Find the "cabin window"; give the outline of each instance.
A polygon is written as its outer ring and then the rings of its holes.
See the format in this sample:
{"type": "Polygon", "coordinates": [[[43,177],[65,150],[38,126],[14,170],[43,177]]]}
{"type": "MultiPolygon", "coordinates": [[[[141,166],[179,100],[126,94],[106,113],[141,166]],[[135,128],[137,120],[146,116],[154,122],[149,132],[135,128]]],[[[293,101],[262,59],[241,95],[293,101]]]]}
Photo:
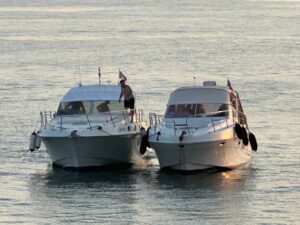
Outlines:
{"type": "Polygon", "coordinates": [[[115,101],[111,101],[105,100],[107,101],[94,101],[93,108],[93,113],[102,113],[109,112],[120,111],[124,110],[124,106],[122,102],[115,101]]]}
{"type": "Polygon", "coordinates": [[[223,116],[227,116],[230,114],[228,113],[229,105],[227,104],[202,104],[196,103],[198,104],[179,104],[169,105],[167,108],[165,115],[166,118],[173,118],[192,117],[196,117],[211,116],[218,117],[223,116]]]}
{"type": "Polygon", "coordinates": [[[81,114],[85,114],[90,112],[91,104],[91,102],[89,101],[72,101],[70,102],[63,102],[59,104],[59,107],[57,111],[57,115],[72,115],[81,114]]]}
{"type": "Polygon", "coordinates": [[[218,107],[218,111],[221,112],[215,115],[216,116],[227,116],[227,117],[229,116],[229,112],[230,106],[227,104],[221,104],[219,108],[218,107]]]}
{"type": "Polygon", "coordinates": [[[175,105],[169,105],[166,112],[165,117],[171,117],[175,118],[186,117],[194,116],[195,112],[195,104],[179,104],[175,105]]]}
{"type": "Polygon", "coordinates": [[[211,116],[215,117],[228,116],[229,114],[228,112],[229,108],[228,104],[225,104],[214,103],[210,104],[197,104],[197,107],[196,116],[211,116]]]}

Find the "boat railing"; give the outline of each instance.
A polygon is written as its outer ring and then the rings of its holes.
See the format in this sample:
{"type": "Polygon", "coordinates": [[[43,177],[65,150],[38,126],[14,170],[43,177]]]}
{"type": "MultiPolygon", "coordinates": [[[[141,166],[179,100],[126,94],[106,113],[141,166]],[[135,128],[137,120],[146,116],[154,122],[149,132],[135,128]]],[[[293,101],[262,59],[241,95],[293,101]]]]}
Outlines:
{"type": "Polygon", "coordinates": [[[154,132],[157,132],[160,125],[164,120],[166,126],[173,127],[174,131],[174,134],[176,134],[178,130],[186,129],[188,133],[194,128],[205,128],[209,125],[213,126],[212,127],[214,132],[216,132],[216,128],[220,121],[224,121],[224,116],[226,123],[226,128],[232,125],[236,122],[238,122],[242,125],[247,126],[247,121],[246,116],[243,112],[239,112],[235,110],[233,110],[232,116],[229,116],[231,112],[230,110],[225,110],[221,111],[207,113],[204,113],[190,116],[186,118],[169,118],[162,115],[159,115],[155,113],[149,113],[149,121],[150,127],[154,128],[154,132]],[[207,119],[206,123],[197,123],[196,119],[200,118],[207,119]]]}
{"type": "Polygon", "coordinates": [[[159,126],[164,118],[164,117],[165,116],[154,113],[149,113],[149,122],[150,126],[155,128],[159,126]]]}
{"type": "Polygon", "coordinates": [[[40,117],[41,127],[46,127],[49,122],[53,119],[56,113],[55,111],[41,111],[40,113],[40,117]]]}
{"type": "Polygon", "coordinates": [[[49,126],[59,128],[62,132],[62,130],[67,129],[67,125],[73,124],[80,125],[86,125],[87,123],[89,129],[93,129],[103,125],[108,125],[110,124],[115,127],[118,122],[119,124],[122,120],[126,124],[132,123],[143,122],[144,120],[144,114],[143,110],[137,109],[133,109],[133,112],[128,110],[119,111],[105,112],[98,114],[85,114],[67,115],[63,114],[63,115],[58,114],[54,111],[44,111],[40,112],[40,119],[41,127],[46,128],[49,126]],[[133,113],[133,121],[131,121],[131,112],[133,113]],[[57,121],[55,125],[51,123],[53,120],[57,121]],[[79,115],[81,119],[77,119],[79,115]],[[75,118],[75,123],[74,121],[75,118]]]}

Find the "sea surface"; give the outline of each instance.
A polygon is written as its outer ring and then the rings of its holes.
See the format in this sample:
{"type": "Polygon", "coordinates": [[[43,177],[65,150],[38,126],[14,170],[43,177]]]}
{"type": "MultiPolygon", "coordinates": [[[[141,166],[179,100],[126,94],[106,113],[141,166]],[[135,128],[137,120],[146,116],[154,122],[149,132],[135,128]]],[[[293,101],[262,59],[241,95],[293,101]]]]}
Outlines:
{"type": "Polygon", "coordinates": [[[0,207],[0,224],[170,224],[174,225],[193,224],[300,224],[300,121],[300,0],[128,0],[52,0],[0,0],[0,207]],[[156,157],[150,157],[130,168],[107,171],[78,172],[52,168],[45,146],[32,153],[28,151],[30,133],[39,128],[39,111],[56,110],[58,101],[69,88],[80,84],[98,84],[97,68],[101,66],[101,82],[117,83],[119,68],[128,78],[128,82],[137,94],[137,107],[143,109],[146,115],[150,112],[163,113],[171,91],[180,86],[200,84],[205,80],[213,80],[226,86],[227,78],[239,92],[251,131],[256,135],[259,147],[250,164],[237,170],[215,173],[177,174],[161,172],[156,157]]]}

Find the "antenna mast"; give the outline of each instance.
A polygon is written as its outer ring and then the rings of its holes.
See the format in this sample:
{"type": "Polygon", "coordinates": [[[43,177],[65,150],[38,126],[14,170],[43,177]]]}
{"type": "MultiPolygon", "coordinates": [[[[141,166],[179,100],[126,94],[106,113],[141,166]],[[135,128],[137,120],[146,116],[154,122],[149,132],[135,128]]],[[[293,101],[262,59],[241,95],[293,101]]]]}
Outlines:
{"type": "Polygon", "coordinates": [[[80,67],[80,62],[79,49],[78,50],[78,70],[80,81],[79,86],[82,86],[81,74],[80,67]]]}
{"type": "Polygon", "coordinates": [[[101,69],[102,68],[98,67],[98,73],[99,81],[99,85],[101,85],[101,69]]]}

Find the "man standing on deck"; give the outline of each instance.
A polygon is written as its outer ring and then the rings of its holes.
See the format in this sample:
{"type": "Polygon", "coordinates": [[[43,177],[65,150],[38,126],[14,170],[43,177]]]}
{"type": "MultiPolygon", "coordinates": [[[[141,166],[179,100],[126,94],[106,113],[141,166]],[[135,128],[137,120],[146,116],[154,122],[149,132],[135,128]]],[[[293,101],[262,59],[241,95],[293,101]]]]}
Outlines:
{"type": "Polygon", "coordinates": [[[119,98],[119,103],[121,100],[122,96],[124,96],[124,108],[127,109],[129,108],[130,110],[131,118],[131,122],[133,122],[134,110],[135,99],[133,93],[133,92],[130,86],[125,84],[125,80],[121,80],[120,82],[121,88],[121,92],[119,98]]]}

